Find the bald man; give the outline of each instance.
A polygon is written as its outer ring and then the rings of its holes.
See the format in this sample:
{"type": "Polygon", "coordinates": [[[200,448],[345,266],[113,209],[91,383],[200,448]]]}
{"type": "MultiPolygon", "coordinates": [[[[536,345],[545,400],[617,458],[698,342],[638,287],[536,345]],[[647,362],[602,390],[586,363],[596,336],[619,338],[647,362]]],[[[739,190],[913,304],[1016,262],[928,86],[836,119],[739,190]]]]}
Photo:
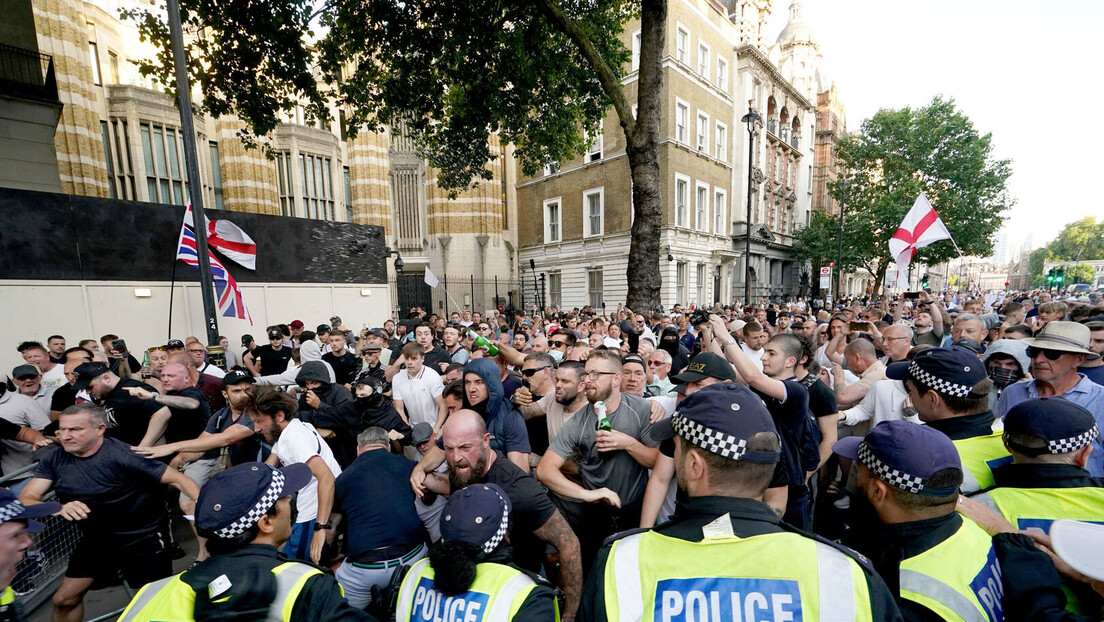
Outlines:
{"type": "Polygon", "coordinates": [[[544,558],[545,543],[553,545],[559,553],[560,583],[567,597],[563,618],[573,618],[578,607],[582,586],[582,567],[579,541],[566,520],[553,503],[545,490],[537,480],[490,447],[490,438],[481,415],[471,410],[461,409],[450,415],[442,429],[442,439],[447,461],[450,487],[454,491],[479,483],[493,483],[505,490],[511,500],[510,535],[515,564],[537,573],[544,558]]]}
{"type": "Polygon", "coordinates": [[[849,371],[858,376],[858,381],[847,386],[845,378],[845,370],[839,366],[834,367],[832,371],[833,379],[833,387],[835,391],[839,408],[849,408],[861,402],[875,382],[886,378],[884,364],[878,360],[874,345],[866,339],[857,339],[845,346],[844,355],[849,371]]]}

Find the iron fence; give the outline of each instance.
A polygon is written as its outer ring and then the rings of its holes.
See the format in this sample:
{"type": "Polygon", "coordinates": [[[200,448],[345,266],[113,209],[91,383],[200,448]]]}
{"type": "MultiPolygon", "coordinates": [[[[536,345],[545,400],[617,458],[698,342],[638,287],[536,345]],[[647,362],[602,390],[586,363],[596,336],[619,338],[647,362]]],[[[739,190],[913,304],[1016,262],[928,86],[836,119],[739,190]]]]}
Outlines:
{"type": "Polygon", "coordinates": [[[53,100],[58,100],[55,72],[52,57],[34,51],[0,43],[0,84],[4,91],[14,94],[53,100]]]}
{"type": "Polygon", "coordinates": [[[484,313],[495,308],[504,311],[512,307],[530,310],[533,304],[540,305],[539,286],[535,288],[531,278],[527,284],[523,279],[477,278],[470,274],[461,276],[446,274],[440,276],[436,288],[425,283],[424,273],[399,275],[390,282],[400,316],[404,316],[413,306],[419,306],[431,313],[450,314],[454,311],[470,310],[484,313]]]}

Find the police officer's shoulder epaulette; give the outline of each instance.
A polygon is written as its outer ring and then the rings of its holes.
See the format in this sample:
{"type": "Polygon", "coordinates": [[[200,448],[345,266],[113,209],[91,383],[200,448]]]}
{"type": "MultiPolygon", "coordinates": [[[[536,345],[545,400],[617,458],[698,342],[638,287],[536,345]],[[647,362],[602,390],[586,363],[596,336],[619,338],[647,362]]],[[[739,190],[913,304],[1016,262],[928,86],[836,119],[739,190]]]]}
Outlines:
{"type": "Polygon", "coordinates": [[[650,528],[634,528],[619,532],[618,532],[606,538],[603,543],[603,546],[607,546],[618,540],[628,536],[649,531],[650,531],[650,528]]]}
{"type": "Polygon", "coordinates": [[[857,551],[841,543],[833,541],[814,533],[807,532],[782,521],[777,524],[785,530],[794,533],[810,538],[818,542],[832,547],[836,549],[855,560],[865,570],[870,573],[876,572],[870,559],[857,551]]]}

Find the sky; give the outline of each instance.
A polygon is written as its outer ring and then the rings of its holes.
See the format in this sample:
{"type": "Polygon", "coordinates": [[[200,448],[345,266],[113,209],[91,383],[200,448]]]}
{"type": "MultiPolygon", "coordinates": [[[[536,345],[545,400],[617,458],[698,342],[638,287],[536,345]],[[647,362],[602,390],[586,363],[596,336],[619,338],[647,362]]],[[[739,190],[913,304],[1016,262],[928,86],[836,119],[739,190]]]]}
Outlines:
{"type": "MultiPolygon", "coordinates": [[[[821,50],[823,71],[829,81],[834,80],[846,109],[848,131],[857,131],[862,121],[882,108],[921,107],[940,94],[953,99],[981,133],[992,133],[994,156],[1013,160],[1008,188],[1017,205],[1005,213],[1005,226],[1011,248],[1017,249],[1030,234],[1035,248],[1054,238],[1065,224],[1090,216],[1104,216],[1096,180],[1101,176],[1097,158],[1104,141],[1104,126],[1092,111],[1104,97],[1104,84],[1098,76],[1104,59],[1104,0],[1060,0],[1042,3],[1019,0],[807,0],[802,3],[802,14],[821,50]]],[[[772,39],[785,27],[788,17],[790,0],[775,0],[768,30],[772,39]]]]}

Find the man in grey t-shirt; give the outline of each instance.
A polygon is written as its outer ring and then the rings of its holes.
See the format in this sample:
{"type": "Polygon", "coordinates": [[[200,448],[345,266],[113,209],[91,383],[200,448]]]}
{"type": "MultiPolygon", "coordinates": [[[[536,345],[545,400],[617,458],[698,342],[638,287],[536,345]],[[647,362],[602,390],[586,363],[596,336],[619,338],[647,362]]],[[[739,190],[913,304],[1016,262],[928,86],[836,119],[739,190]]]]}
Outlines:
{"type": "Polygon", "coordinates": [[[585,366],[584,387],[588,403],[565,423],[541,460],[536,475],[554,493],[553,497],[579,536],[585,569],[607,536],[638,525],[649,469],[653,467],[658,454],[658,442],[651,438],[650,409],[646,399],[619,392],[622,379],[620,358],[616,352],[598,350],[591,353],[585,366]],[[605,404],[612,431],[596,431],[598,419],[593,405],[600,401],[605,404]],[[573,456],[577,459],[582,486],[568,478],[561,469],[567,459],[573,456]]]}

